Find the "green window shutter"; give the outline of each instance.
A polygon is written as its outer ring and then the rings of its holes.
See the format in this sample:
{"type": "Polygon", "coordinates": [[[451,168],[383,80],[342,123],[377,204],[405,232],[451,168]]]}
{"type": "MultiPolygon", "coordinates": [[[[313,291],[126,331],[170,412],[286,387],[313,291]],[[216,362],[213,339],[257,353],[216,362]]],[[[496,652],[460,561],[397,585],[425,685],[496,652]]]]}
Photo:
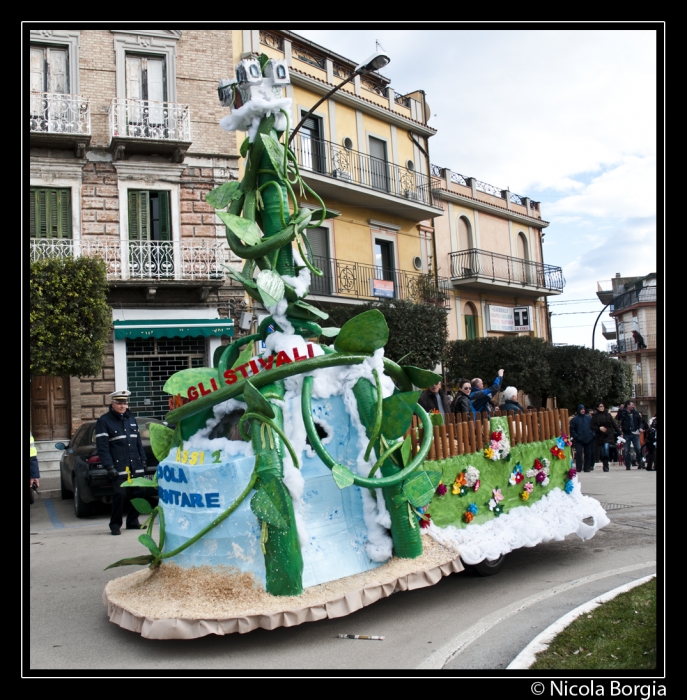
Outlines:
{"type": "Polygon", "coordinates": [[[30,238],[64,238],[71,239],[71,189],[37,188],[30,188],[30,238]]]}
{"type": "Polygon", "coordinates": [[[170,199],[170,191],[161,191],[158,193],[160,228],[159,240],[164,241],[170,241],[172,237],[171,234],[171,222],[170,199]]]}
{"type": "Polygon", "coordinates": [[[129,240],[149,240],[149,191],[135,191],[131,190],[128,192],[129,240]]]}

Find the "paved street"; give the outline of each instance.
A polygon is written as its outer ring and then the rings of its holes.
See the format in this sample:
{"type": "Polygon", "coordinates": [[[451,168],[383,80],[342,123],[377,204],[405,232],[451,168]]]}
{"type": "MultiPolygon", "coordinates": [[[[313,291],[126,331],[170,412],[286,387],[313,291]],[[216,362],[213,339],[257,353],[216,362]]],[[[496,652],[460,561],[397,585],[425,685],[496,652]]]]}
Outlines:
{"type": "Polygon", "coordinates": [[[345,618],[309,623],[289,629],[257,630],[245,635],[212,636],[190,641],[148,641],[109,622],[101,596],[106,583],[137,568],[103,570],[110,563],[124,557],[143,553],[135,532],[123,530],[120,537],[109,536],[107,512],[80,521],[74,517],[72,501],[42,498],[29,508],[30,608],[30,645],[28,663],[32,670],[63,669],[83,670],[134,669],[145,667],[152,676],[183,668],[193,673],[205,669],[225,670],[229,673],[281,669],[309,671],[367,669],[380,671],[398,669],[504,669],[532,638],[565,613],[597,595],[656,571],[656,474],[614,466],[604,474],[597,465],[595,472],[580,475],[583,492],[605,503],[611,523],[587,543],[575,536],[511,553],[500,575],[482,579],[462,572],[443,579],[433,587],[395,594],[345,618]],[[335,637],[339,634],[384,635],[385,641],[341,640],[335,637]]]}

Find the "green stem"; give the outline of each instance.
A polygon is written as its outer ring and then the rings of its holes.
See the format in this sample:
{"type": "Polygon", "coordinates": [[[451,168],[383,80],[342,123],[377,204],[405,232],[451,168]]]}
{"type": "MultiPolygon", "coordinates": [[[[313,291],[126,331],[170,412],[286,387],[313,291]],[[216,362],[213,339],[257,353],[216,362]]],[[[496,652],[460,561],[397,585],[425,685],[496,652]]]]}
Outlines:
{"type": "Polygon", "coordinates": [[[314,266],[310,263],[307,255],[303,249],[301,242],[301,236],[297,236],[296,239],[298,249],[301,256],[306,267],[314,274],[319,277],[321,277],[324,275],[323,271],[314,266]]]}
{"type": "Polygon", "coordinates": [[[387,458],[388,458],[395,452],[402,447],[404,441],[400,441],[395,444],[384,453],[377,461],[372,468],[369,473],[368,478],[372,478],[376,472],[382,465],[387,458]]]}
{"type": "MultiPolygon", "coordinates": [[[[281,190],[279,184],[275,180],[270,180],[261,185],[257,188],[257,192],[260,192],[264,189],[270,186],[276,187],[281,195],[281,190]]],[[[284,209],[282,197],[279,198],[280,214],[281,222],[283,227],[286,228],[288,224],[287,223],[284,213],[284,209]]]]}
{"type": "MultiPolygon", "coordinates": [[[[365,461],[369,460],[371,451],[375,442],[377,441],[381,428],[383,413],[383,400],[381,382],[379,375],[376,369],[372,369],[375,380],[377,392],[377,399],[375,413],[375,422],[372,429],[372,433],[364,457],[365,461]]],[[[373,477],[371,473],[369,477],[373,477]]]]}
{"type": "Polygon", "coordinates": [[[289,452],[296,468],[300,468],[297,456],[292,446],[282,430],[275,422],[262,414],[255,412],[245,412],[239,422],[239,430],[243,430],[243,433],[250,439],[250,434],[245,431],[245,421],[251,419],[255,419],[267,425],[275,431],[281,438],[289,452]]]}

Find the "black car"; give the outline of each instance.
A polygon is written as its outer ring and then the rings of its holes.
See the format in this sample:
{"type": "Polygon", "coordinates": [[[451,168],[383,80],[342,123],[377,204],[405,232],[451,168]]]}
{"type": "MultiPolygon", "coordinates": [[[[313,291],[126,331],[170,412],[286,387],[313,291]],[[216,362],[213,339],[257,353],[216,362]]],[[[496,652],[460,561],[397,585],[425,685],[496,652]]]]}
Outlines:
{"type": "MultiPolygon", "coordinates": [[[[60,462],[60,482],[62,499],[74,498],[74,510],[77,518],[87,517],[94,514],[99,502],[108,503],[112,501],[113,485],[101,463],[96,451],[95,432],[96,421],[90,421],[83,424],[76,432],[68,444],[58,443],[54,446],[63,451],[60,462]]],[[[149,423],[164,424],[159,419],[136,417],[147,461],[146,474],[134,474],[135,477],[153,478],[157,469],[158,461],[153,454],[150,444],[149,423]]],[[[143,490],[142,495],[155,506],[157,501],[157,490],[152,488],[143,490]]]]}

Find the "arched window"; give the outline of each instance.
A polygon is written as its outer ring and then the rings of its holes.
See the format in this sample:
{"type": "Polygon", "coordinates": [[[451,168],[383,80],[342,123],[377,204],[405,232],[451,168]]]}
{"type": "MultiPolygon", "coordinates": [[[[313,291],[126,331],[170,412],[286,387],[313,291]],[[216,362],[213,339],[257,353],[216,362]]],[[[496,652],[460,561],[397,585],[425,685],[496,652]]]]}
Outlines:
{"type": "Polygon", "coordinates": [[[465,325],[465,339],[473,339],[477,337],[477,315],[475,307],[471,302],[465,304],[463,312],[465,325]]]}
{"type": "Polygon", "coordinates": [[[468,219],[463,216],[459,216],[457,220],[458,240],[458,250],[463,251],[473,248],[473,241],[471,225],[468,219]]]}
{"type": "Polygon", "coordinates": [[[521,263],[520,278],[521,282],[529,284],[533,277],[531,268],[532,266],[528,264],[530,259],[528,242],[524,233],[520,231],[517,237],[517,257],[526,262],[521,263]]]}
{"type": "Polygon", "coordinates": [[[459,256],[459,264],[457,265],[459,276],[466,277],[471,277],[476,271],[476,265],[474,249],[474,243],[471,222],[464,216],[457,217],[457,240],[459,256]]]}

